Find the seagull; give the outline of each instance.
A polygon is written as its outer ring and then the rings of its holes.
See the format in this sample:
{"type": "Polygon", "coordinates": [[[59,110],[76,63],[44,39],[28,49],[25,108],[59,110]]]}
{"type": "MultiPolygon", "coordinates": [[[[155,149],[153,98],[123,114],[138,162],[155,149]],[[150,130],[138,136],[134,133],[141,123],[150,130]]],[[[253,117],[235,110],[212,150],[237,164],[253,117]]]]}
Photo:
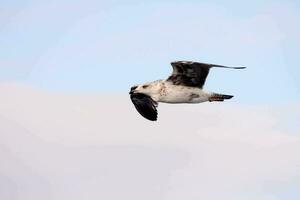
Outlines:
{"type": "Polygon", "coordinates": [[[231,67],[220,65],[189,61],[176,61],[171,63],[173,70],[172,74],[168,78],[164,80],[159,80],[151,82],[133,86],[130,90],[129,94],[132,102],[139,113],[145,118],[152,121],[156,121],[158,113],[157,110],[158,102],[175,104],[182,103],[196,103],[222,101],[230,99],[234,96],[205,91],[203,89],[206,79],[209,73],[209,70],[213,67],[235,69],[243,69],[246,67],[231,67]]]}

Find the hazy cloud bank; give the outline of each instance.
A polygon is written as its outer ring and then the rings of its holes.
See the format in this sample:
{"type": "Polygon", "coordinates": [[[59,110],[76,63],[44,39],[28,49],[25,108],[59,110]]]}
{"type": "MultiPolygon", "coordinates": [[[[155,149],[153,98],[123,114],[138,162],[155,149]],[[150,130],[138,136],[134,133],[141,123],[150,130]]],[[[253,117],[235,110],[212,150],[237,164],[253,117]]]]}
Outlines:
{"type": "Polygon", "coordinates": [[[3,161],[0,167],[0,199],[7,199],[110,199],[163,199],[167,200],[192,199],[296,199],[300,197],[297,189],[300,183],[300,159],[297,155],[300,150],[299,126],[286,123],[293,120],[299,112],[299,106],[277,108],[269,107],[253,107],[237,105],[237,100],[221,104],[181,105],[170,105],[160,104],[159,109],[159,121],[155,123],[146,121],[139,116],[126,95],[70,95],[49,93],[18,85],[2,84],[0,88],[0,155],[3,161]]]}

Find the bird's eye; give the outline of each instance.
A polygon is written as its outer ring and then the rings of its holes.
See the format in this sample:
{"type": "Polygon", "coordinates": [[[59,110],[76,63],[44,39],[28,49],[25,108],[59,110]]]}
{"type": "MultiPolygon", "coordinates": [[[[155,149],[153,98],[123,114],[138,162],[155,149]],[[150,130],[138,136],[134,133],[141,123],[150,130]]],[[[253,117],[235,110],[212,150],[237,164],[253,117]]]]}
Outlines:
{"type": "Polygon", "coordinates": [[[144,89],[148,87],[148,85],[143,85],[142,88],[144,89]]]}

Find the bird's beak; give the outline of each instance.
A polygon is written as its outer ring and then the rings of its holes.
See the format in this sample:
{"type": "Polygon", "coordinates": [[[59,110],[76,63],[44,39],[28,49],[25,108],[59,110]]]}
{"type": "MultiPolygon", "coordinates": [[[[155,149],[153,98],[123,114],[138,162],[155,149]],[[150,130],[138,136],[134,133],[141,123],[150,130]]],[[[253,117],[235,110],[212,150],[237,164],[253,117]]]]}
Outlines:
{"type": "Polygon", "coordinates": [[[129,93],[130,95],[134,93],[134,92],[137,87],[138,86],[134,86],[132,87],[131,88],[131,89],[129,93]]]}

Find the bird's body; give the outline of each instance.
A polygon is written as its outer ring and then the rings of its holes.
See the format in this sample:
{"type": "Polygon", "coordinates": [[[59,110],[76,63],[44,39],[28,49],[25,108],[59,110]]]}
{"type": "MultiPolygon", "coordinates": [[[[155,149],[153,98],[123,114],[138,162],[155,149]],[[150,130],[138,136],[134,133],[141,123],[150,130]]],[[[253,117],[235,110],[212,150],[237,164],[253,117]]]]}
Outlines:
{"type": "Polygon", "coordinates": [[[186,86],[179,85],[175,85],[168,81],[164,80],[159,80],[152,83],[149,83],[149,87],[158,87],[159,89],[153,91],[157,91],[158,92],[152,94],[151,96],[153,100],[157,102],[168,103],[201,103],[209,100],[209,97],[214,93],[207,92],[199,88],[186,86]]]}
{"type": "Polygon", "coordinates": [[[210,68],[215,67],[237,69],[242,69],[245,67],[230,67],[219,65],[187,61],[179,61],[175,62],[172,62],[173,72],[171,76],[164,80],[159,80],[135,86],[132,87],[130,91],[131,99],[137,110],[141,115],[148,119],[153,121],[157,120],[157,112],[156,108],[159,102],[176,104],[177,103],[200,103],[208,101],[223,101],[226,99],[231,99],[233,96],[204,91],[203,88],[206,78],[209,72],[210,68]]]}

